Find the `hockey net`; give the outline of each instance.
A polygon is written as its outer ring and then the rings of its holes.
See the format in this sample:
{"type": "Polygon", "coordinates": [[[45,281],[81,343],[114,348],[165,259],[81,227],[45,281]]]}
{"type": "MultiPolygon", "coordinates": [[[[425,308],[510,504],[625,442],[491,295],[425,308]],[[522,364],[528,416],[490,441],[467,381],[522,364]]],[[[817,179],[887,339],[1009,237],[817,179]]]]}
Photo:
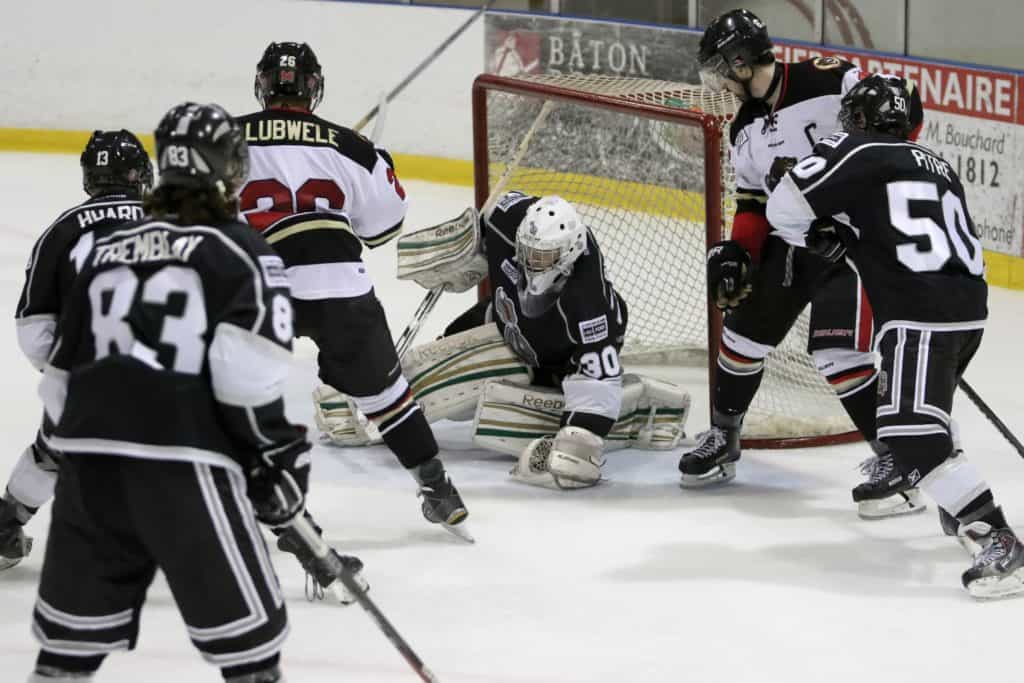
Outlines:
{"type": "MultiPolygon", "coordinates": [[[[595,75],[523,75],[512,78],[484,74],[475,79],[473,95],[475,187],[478,208],[497,187],[539,195],[557,194],[573,203],[600,243],[611,279],[628,304],[629,320],[623,356],[625,364],[707,368],[707,379],[712,395],[722,318],[708,303],[704,260],[708,246],[725,237],[732,222],[734,183],[728,158],[727,124],[738,106],[733,96],[675,82],[595,75]]],[[[783,343],[769,357],[762,385],[744,423],[744,444],[749,447],[785,447],[834,443],[858,438],[834,393],[816,370],[806,350],[808,329],[806,311],[783,343]]]]}

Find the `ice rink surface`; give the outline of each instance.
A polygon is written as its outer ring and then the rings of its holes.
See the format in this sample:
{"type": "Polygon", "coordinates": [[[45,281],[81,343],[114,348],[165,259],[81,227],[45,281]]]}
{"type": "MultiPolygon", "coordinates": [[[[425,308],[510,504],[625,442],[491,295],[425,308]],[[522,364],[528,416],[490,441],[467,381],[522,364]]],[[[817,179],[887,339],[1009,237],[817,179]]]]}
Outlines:
{"type": "MultiPolygon", "coordinates": [[[[564,494],[509,482],[510,459],[472,449],[466,427],[448,422],[437,429],[445,460],[469,507],[476,546],[465,544],[421,519],[414,483],[385,448],[315,449],[310,507],[334,545],[363,558],[374,599],[442,681],[491,683],[688,681],[698,683],[966,681],[994,667],[1012,680],[1024,600],[977,604],[959,586],[969,558],[939,527],[934,507],[912,518],[868,523],[857,518],[848,490],[861,478],[855,466],[869,454],[865,445],[783,452],[747,451],[734,484],[717,490],[683,491],[677,486],[676,453],[625,451],[610,454],[603,486],[564,494]]],[[[0,313],[8,323],[0,338],[4,391],[0,397],[0,478],[4,479],[36,429],[41,408],[35,392],[37,376],[17,349],[12,318],[30,249],[36,237],[62,210],[82,200],[77,157],[3,154],[0,226],[0,313]]],[[[403,661],[358,606],[344,609],[304,601],[302,574],[294,560],[273,552],[288,601],[292,632],[284,651],[284,666],[290,683],[415,681],[403,661]]],[[[109,656],[96,681],[162,683],[221,680],[192,648],[165,584],[158,577],[145,606],[138,650],[109,656]]],[[[989,329],[967,379],[1017,433],[1024,433],[1024,375],[1018,361],[1024,322],[1024,294],[993,289],[989,329]]],[[[0,682],[23,681],[32,667],[37,645],[28,632],[49,517],[45,507],[27,527],[37,546],[27,561],[0,576],[0,682]]],[[[1024,463],[962,395],[955,408],[969,457],[981,466],[1012,523],[1024,530],[1024,463]]],[[[367,257],[396,337],[424,294],[418,287],[394,282],[394,246],[388,245],[367,257]]],[[[412,205],[407,228],[420,227],[455,215],[471,201],[470,189],[409,181],[412,205]]],[[[289,393],[291,417],[312,426],[310,392],[315,384],[314,350],[299,344],[289,393]]],[[[465,295],[444,297],[421,338],[424,342],[473,300],[465,295]]],[[[706,400],[702,386],[692,386],[695,403],[688,433],[706,427],[706,400]]]]}

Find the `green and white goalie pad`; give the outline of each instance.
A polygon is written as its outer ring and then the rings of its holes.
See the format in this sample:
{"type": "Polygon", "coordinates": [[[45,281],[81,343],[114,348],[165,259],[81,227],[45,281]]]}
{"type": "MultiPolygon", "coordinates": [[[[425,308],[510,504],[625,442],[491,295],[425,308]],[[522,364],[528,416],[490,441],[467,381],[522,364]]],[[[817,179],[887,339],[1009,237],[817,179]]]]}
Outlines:
{"type": "MultiPolygon", "coordinates": [[[[565,403],[563,394],[556,389],[528,386],[506,380],[488,382],[478,404],[474,422],[474,443],[483,448],[517,456],[536,438],[557,434],[565,403]]],[[[666,450],[676,448],[685,434],[684,429],[690,406],[690,396],[682,387],[666,382],[634,374],[624,374],[623,379],[623,395],[619,418],[605,439],[605,451],[631,448],[666,450]]]]}
{"type": "Polygon", "coordinates": [[[448,292],[463,292],[473,287],[487,275],[487,262],[482,252],[478,212],[471,206],[458,217],[440,224],[407,234],[399,238],[397,247],[398,263],[398,279],[413,280],[426,289],[442,287],[448,292]]]}
{"type": "MultiPolygon", "coordinates": [[[[502,379],[513,379],[524,384],[530,383],[530,369],[508,348],[495,323],[491,323],[415,347],[408,352],[402,361],[403,374],[429,423],[443,419],[472,420],[487,382],[502,379]]],[[[380,441],[376,428],[358,410],[350,398],[324,384],[314,392],[315,416],[320,430],[333,444],[345,447],[366,445],[380,441]]]]}

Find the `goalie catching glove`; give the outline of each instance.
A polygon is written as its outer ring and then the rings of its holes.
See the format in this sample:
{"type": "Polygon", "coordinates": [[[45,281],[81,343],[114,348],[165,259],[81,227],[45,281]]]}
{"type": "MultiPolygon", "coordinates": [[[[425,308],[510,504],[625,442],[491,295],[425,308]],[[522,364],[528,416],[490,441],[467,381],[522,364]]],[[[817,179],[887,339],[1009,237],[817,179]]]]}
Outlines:
{"type": "Polygon", "coordinates": [[[247,472],[247,493],[259,521],[270,526],[280,526],[286,524],[304,509],[311,462],[309,452],[311,445],[306,438],[304,428],[300,438],[278,447],[261,452],[247,472]]]}
{"type": "Polygon", "coordinates": [[[459,216],[443,223],[402,236],[398,241],[398,279],[413,280],[428,290],[441,287],[450,292],[463,292],[473,287],[487,275],[487,262],[482,252],[478,212],[470,206],[459,216]]]}
{"type": "Polygon", "coordinates": [[[750,255],[744,247],[735,241],[728,240],[716,243],[709,251],[707,257],[707,272],[709,292],[716,306],[722,310],[736,308],[752,291],[752,263],[750,255]]]}

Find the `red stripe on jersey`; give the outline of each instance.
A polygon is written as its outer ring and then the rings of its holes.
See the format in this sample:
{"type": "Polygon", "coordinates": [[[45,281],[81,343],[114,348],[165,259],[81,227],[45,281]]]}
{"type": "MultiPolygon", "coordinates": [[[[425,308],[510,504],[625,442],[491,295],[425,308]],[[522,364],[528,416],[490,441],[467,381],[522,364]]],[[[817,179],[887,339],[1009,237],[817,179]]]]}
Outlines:
{"type": "Polygon", "coordinates": [[[858,351],[867,352],[871,350],[873,333],[873,311],[866,291],[861,285],[858,297],[859,301],[858,312],[856,347],[858,351]]]}
{"type": "Polygon", "coordinates": [[[828,378],[829,384],[836,385],[841,384],[852,380],[871,376],[875,371],[875,369],[869,367],[842,374],[828,378]]]}

